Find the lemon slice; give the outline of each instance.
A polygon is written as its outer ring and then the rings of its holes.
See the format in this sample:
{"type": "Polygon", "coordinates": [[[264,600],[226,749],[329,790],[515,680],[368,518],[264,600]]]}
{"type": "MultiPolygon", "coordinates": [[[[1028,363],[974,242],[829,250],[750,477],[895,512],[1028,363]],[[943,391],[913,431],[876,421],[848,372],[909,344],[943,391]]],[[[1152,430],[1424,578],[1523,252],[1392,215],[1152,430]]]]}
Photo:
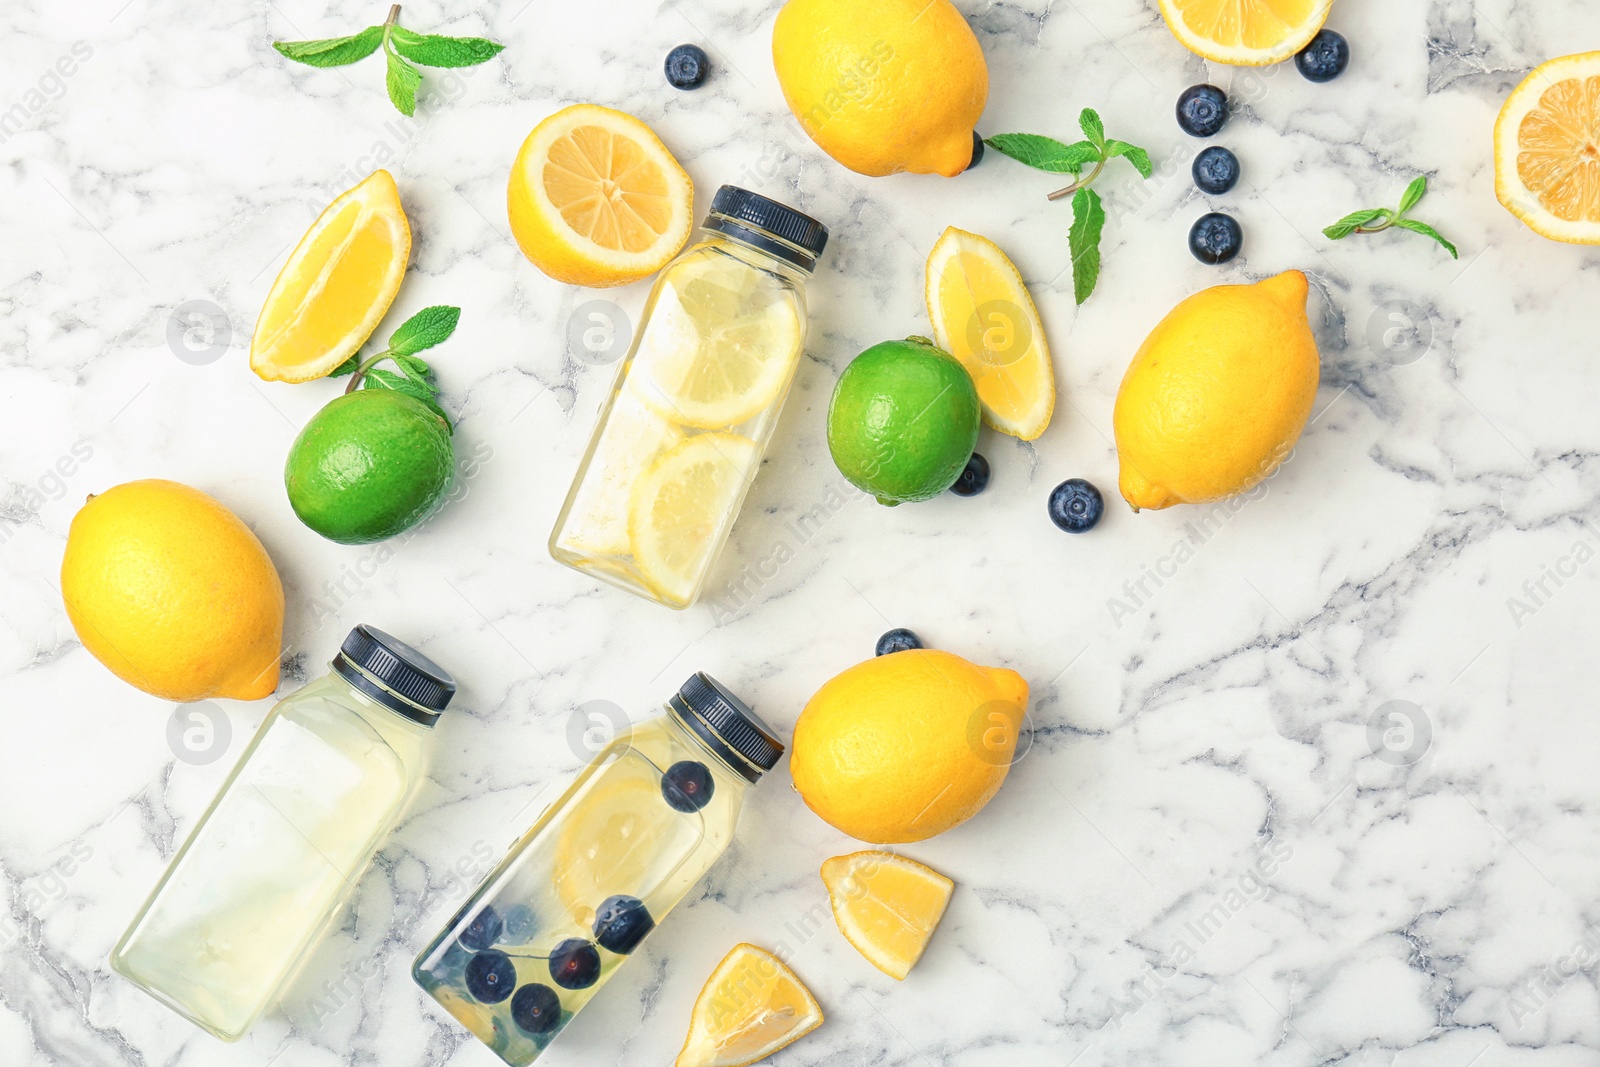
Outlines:
{"type": "Polygon", "coordinates": [[[684,435],[681,429],[660,417],[629,392],[623,390],[615,400],[603,437],[599,440],[571,507],[569,519],[561,525],[560,548],[588,556],[625,556],[631,552],[628,525],[628,510],[632,488],[660,454],[682,442],[684,435]]]}
{"type": "Polygon", "coordinates": [[[1535,69],[1507,99],[1495,126],[1496,193],[1501,203],[1534,231],[1550,239],[1577,244],[1600,244],[1600,51],[1554,59],[1535,69]]]}
{"type": "Polygon", "coordinates": [[[732,433],[706,433],[690,437],[662,455],[634,487],[629,510],[629,533],[634,562],[657,594],[670,606],[685,607],[692,603],[710,559],[732,521],[759,460],[759,448],[752,440],[732,433]]]}
{"type": "Polygon", "coordinates": [[[696,999],[686,1041],[675,1062],[675,1067],[741,1067],[768,1057],[817,1027],[825,1020],[819,1005],[797,976],[774,955],[752,944],[740,943],[717,965],[696,999]]]}
{"type": "Polygon", "coordinates": [[[574,921],[585,928],[593,924],[595,907],[609,896],[620,894],[643,896],[668,872],[660,870],[664,859],[686,856],[705,834],[697,819],[686,818],[661,799],[661,773],[640,756],[623,756],[590,791],[580,796],[569,810],[557,840],[553,880],[557,895],[574,921]]]}
{"type": "Polygon", "coordinates": [[[821,866],[821,876],[828,890],[835,920],[847,940],[875,967],[898,980],[903,980],[921,957],[948,904],[955,883],[930,868],[890,852],[872,850],[829,859],[821,866]]]}
{"type": "Polygon", "coordinates": [[[512,232],[526,257],[551,278],[575,285],[602,287],[626,284],[657,272],[683,247],[692,229],[692,183],[680,165],[649,127],[633,116],[597,105],[581,104],[567,107],[539,123],[524,142],[511,169],[508,187],[508,212],[512,232]]]}
{"type": "Polygon", "coordinates": [[[755,417],[775,402],[788,385],[799,362],[804,336],[796,304],[782,287],[719,252],[710,252],[676,266],[658,292],[629,374],[631,387],[658,415],[682,425],[705,429],[728,429],[755,417]]]}
{"type": "Polygon", "coordinates": [[[944,232],[930,254],[926,265],[925,296],[937,346],[956,356],[970,372],[977,389],[985,421],[996,430],[1026,440],[1036,440],[1049,425],[1055,405],[1054,372],[1043,327],[1034,304],[1019,272],[1001,249],[987,238],[951,227],[944,232]]]}
{"type": "Polygon", "coordinates": [[[1160,0],[1160,10],[1170,30],[1185,47],[1203,58],[1220,63],[1239,66],[1266,66],[1287,60],[1302,50],[1325,24],[1333,0],[1160,0]]]}
{"type": "Polygon", "coordinates": [[[318,217],[290,255],[271,288],[256,325],[250,356],[250,366],[262,379],[302,383],[325,376],[356,352],[381,322],[400,287],[409,256],[411,233],[394,180],[387,170],[379,170],[334,200],[318,217]]]}

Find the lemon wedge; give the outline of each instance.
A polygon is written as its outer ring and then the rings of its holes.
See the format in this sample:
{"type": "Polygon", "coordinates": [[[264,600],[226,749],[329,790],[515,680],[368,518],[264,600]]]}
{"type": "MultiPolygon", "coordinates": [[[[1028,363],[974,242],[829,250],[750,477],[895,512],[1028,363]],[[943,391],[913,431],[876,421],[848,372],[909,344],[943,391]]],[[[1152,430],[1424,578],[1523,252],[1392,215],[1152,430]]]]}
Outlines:
{"type": "Polygon", "coordinates": [[[821,866],[821,875],[828,891],[835,920],[847,940],[875,967],[898,980],[903,980],[921,957],[948,904],[955,884],[948,878],[923,865],[887,851],[869,850],[829,859],[821,866]]]}
{"type": "Polygon", "coordinates": [[[1049,425],[1055,405],[1054,372],[1041,320],[1019,272],[1002,250],[986,237],[949,227],[931,251],[926,265],[925,296],[937,346],[957,357],[973,377],[986,422],[998,431],[1026,440],[1037,439],[1049,425]]]}
{"type": "Polygon", "coordinates": [[[1333,0],[1160,0],[1160,10],[1170,30],[1186,48],[1207,60],[1237,66],[1266,66],[1287,60],[1305,48],[1326,22],[1333,0]]]}
{"type": "Polygon", "coordinates": [[[731,428],[763,413],[787,387],[799,363],[803,341],[803,325],[792,297],[777,283],[717,250],[709,249],[676,266],[658,292],[629,374],[630,385],[644,402],[665,419],[702,430],[731,428]]]}
{"type": "Polygon", "coordinates": [[[740,943],[717,965],[696,999],[686,1041],[675,1062],[675,1067],[741,1067],[768,1057],[817,1027],[825,1020],[819,1005],[797,976],[774,955],[752,944],[740,943]]]}
{"type": "Polygon", "coordinates": [[[1501,203],[1534,231],[1550,239],[1577,244],[1600,244],[1600,51],[1554,59],[1535,69],[1507,99],[1495,126],[1496,193],[1501,203]]]}
{"type": "Polygon", "coordinates": [[[250,354],[250,367],[264,380],[304,382],[325,376],[356,352],[380,323],[399,290],[409,257],[411,234],[395,182],[387,170],[379,170],[334,200],[319,216],[294,249],[273,284],[257,322],[250,354]]]}
{"type": "Polygon", "coordinates": [[[692,183],[682,167],[648,126],[629,114],[596,105],[580,104],[567,107],[539,123],[525,140],[511,169],[508,187],[508,218],[519,247],[536,267],[558,281],[591,287],[624,285],[655,273],[685,245],[692,228],[692,183]]]}
{"type": "Polygon", "coordinates": [[[710,558],[722,540],[753,477],[760,452],[754,440],[732,433],[707,433],[691,436],[661,456],[634,486],[629,507],[629,531],[633,558],[641,574],[663,601],[673,607],[686,607],[693,602],[710,558]]]}

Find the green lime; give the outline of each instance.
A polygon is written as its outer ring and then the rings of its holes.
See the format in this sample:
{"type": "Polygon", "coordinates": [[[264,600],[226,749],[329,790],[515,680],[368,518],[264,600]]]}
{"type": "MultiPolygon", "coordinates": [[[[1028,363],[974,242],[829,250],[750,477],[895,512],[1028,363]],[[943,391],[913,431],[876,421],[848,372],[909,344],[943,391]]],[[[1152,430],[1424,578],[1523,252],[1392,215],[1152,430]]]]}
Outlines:
{"type": "Polygon", "coordinates": [[[285,482],[291,506],[303,523],[327,539],[344,544],[365,544],[393,537],[421,521],[441,498],[452,480],[454,462],[450,430],[445,419],[414,397],[386,389],[364,389],[336,398],[315,415],[292,444],[285,467],[285,482]]]}
{"type": "Polygon", "coordinates": [[[830,403],[827,424],[828,445],[836,466],[852,484],[870,493],[885,505],[931,499],[948,489],[961,474],[976,445],[980,421],[980,405],[974,382],[959,360],[924,339],[916,338],[880,343],[859,354],[841,374],[830,403]]]}

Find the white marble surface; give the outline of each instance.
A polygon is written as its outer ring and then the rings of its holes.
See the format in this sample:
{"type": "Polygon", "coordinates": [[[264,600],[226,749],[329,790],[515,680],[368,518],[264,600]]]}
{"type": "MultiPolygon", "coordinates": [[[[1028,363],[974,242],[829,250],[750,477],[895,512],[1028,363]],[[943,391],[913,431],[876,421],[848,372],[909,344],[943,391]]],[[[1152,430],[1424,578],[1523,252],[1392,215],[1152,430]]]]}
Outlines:
{"type": "MultiPolygon", "coordinates": [[[[774,0],[405,5],[405,23],[505,40],[504,56],[451,82],[429,74],[443,106],[408,124],[385,101],[377,61],[337,72],[287,67],[269,41],[332,35],[382,19],[383,3],[8,0],[0,10],[0,114],[20,117],[0,140],[0,822],[0,1063],[7,1065],[490,1065],[494,1058],[420,995],[406,973],[413,952],[579,758],[565,739],[572,710],[597,699],[642,712],[697,668],[715,672],[786,730],[811,691],[898,624],[974,659],[1013,666],[1032,681],[1034,746],[979,819],[908,851],[960,885],[928,955],[903,985],[872,971],[820,913],[819,861],[852,845],[807,812],[781,767],[754,792],[734,850],[549,1055],[550,1064],[663,1064],[676,1051],[700,980],[736,940],[788,947],[829,1017],[778,1064],[1322,1064],[1552,1067],[1600,1062],[1600,785],[1592,674],[1600,510],[1600,362],[1594,355],[1595,252],[1543,242],[1494,203],[1489,138],[1500,100],[1534,63],[1595,41],[1600,19],[1582,0],[1338,0],[1332,22],[1355,47],[1351,71],[1319,88],[1292,71],[1212,71],[1173,42],[1150,0],[960,0],[988,53],[993,85],[983,130],[1067,134],[1085,104],[1169,169],[1144,186],[1124,167],[1103,182],[1111,213],[1101,289],[1081,312],[1072,305],[1064,206],[1044,202],[1052,180],[995,157],[962,179],[854,177],[810,147],[784,109],[767,56],[774,0]],[[108,972],[105,955],[270,704],[221,702],[233,738],[211,764],[176,759],[165,735],[172,708],[113,679],[73,639],[55,582],[68,521],[87,492],[153,475],[210,490],[254,526],[279,564],[289,593],[287,690],[320,671],[347,627],[368,620],[409,638],[459,675],[463,694],[439,726],[437,766],[423,796],[282,1009],[233,1047],[200,1034],[108,972]],[[506,166],[534,122],[574,100],[621,106],[651,122],[696,179],[701,210],[717,182],[738,181],[796,203],[831,225],[834,239],[815,282],[811,342],[775,443],[719,573],[766,568],[743,602],[673,614],[584,579],[547,559],[543,544],[611,373],[565,354],[566,318],[587,298],[536,273],[510,243],[503,210],[506,166]],[[301,528],[283,497],[280,462],[293,435],[335,387],[263,384],[245,366],[250,327],[278,264],[319,207],[379,162],[394,172],[416,232],[414,263],[389,324],[430,303],[461,304],[462,327],[436,358],[464,453],[480,460],[461,500],[413,537],[384,550],[336,547],[301,528]],[[1187,509],[1135,516],[1118,506],[1091,537],[1059,535],[1043,513],[1049,487],[1077,475],[1114,491],[1110,404],[1128,358],[1165,309],[1200,286],[1307,270],[1324,369],[1314,425],[1264,495],[1195,536],[1187,509]],[[997,238],[1032,284],[1054,347],[1062,395],[1054,427],[1032,448],[984,432],[995,479],[985,495],[888,510],[840,491],[821,436],[834,376],[867,343],[927,329],[920,293],[924,254],[949,223],[997,238]],[[1249,103],[1220,138],[1243,158],[1246,183],[1221,201],[1246,227],[1247,255],[1223,270],[1195,264],[1183,236],[1201,211],[1171,106],[1181,88],[1208,78],[1249,103]],[[1461,263],[1403,234],[1326,243],[1317,230],[1350,209],[1391,203],[1417,172],[1435,181],[1421,212],[1462,246],[1461,263]],[[185,363],[166,341],[172,310],[192,300],[218,304],[232,331],[221,359],[185,363]],[[1431,735],[1408,765],[1375,757],[1367,724],[1388,701],[1406,701],[1431,735]],[[700,93],[665,87],[661,56],[683,40],[706,45],[719,69],[700,93]],[[1419,306],[1426,344],[1386,348],[1387,307],[1419,306]],[[803,542],[788,524],[820,504],[828,520],[803,542]]],[[[636,315],[646,289],[602,294],[636,315]]]]}

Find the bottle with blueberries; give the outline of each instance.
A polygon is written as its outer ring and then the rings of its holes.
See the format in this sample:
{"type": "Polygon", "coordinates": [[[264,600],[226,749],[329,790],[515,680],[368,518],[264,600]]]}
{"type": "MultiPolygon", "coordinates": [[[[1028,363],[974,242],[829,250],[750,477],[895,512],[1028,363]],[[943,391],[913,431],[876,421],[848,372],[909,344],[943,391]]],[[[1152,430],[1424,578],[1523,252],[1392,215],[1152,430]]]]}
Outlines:
{"type": "Polygon", "coordinates": [[[513,1067],[531,1064],[730,845],[747,788],[773,767],[785,748],[746,703],[708,675],[696,672],[655,715],[617,734],[526,832],[412,965],[414,980],[467,1029],[513,1067]]]}

